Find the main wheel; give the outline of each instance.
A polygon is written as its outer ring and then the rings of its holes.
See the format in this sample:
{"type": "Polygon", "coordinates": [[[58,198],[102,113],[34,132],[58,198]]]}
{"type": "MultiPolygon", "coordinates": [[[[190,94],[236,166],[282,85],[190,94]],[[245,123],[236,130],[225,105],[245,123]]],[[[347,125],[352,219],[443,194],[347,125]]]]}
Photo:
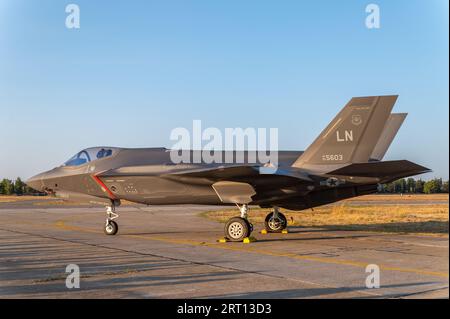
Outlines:
{"type": "Polygon", "coordinates": [[[251,227],[249,223],[246,219],[239,217],[233,217],[226,223],[225,228],[225,236],[231,241],[237,242],[239,241],[243,241],[243,239],[249,236],[251,232],[251,227]]]}
{"type": "Polygon", "coordinates": [[[273,211],[266,216],[265,221],[265,229],[269,232],[280,232],[286,228],[287,226],[287,220],[284,214],[278,212],[277,217],[276,219],[273,211]]]}
{"type": "Polygon", "coordinates": [[[104,231],[106,235],[115,235],[118,231],[118,224],[114,221],[109,221],[105,226],[104,231]]]}

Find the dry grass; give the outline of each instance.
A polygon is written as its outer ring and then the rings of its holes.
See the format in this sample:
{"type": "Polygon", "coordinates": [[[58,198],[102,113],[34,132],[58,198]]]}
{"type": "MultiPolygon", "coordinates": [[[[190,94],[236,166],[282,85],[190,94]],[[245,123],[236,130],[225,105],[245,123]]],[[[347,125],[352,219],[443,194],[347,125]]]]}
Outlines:
{"type": "MultiPolygon", "coordinates": [[[[38,206],[85,206],[100,205],[97,203],[93,203],[85,201],[64,200],[53,197],[49,197],[50,200],[41,202],[33,203],[33,205],[38,206]]],[[[121,207],[124,206],[129,206],[136,205],[133,203],[125,200],[121,200],[121,207]]]]}
{"type": "Polygon", "coordinates": [[[392,201],[396,202],[401,201],[408,201],[412,202],[417,201],[448,201],[449,198],[449,194],[406,194],[402,195],[398,194],[371,194],[373,195],[368,195],[356,197],[347,200],[344,202],[349,202],[372,201],[392,201]]]}
{"type": "Polygon", "coordinates": [[[26,195],[22,196],[12,195],[0,195],[0,203],[15,202],[25,201],[32,200],[47,200],[50,198],[47,196],[34,196],[26,195]]]}
{"type": "MultiPolygon", "coordinates": [[[[448,233],[449,214],[448,195],[414,195],[409,198],[409,202],[403,202],[406,196],[386,195],[373,195],[345,201],[332,205],[318,207],[313,210],[305,210],[300,212],[283,210],[288,219],[290,226],[317,227],[335,230],[357,230],[387,232],[420,233],[448,233]],[[418,201],[430,201],[430,205],[418,205],[413,202],[418,201]],[[369,205],[355,204],[356,201],[365,201],[372,203],[369,205]],[[436,201],[443,201],[437,204],[436,201]]],[[[236,209],[209,212],[205,214],[209,218],[219,221],[224,222],[229,218],[237,215],[236,209]]],[[[250,220],[254,223],[262,223],[270,209],[256,209],[251,209],[250,220]]]]}
{"type": "MultiPolygon", "coordinates": [[[[91,203],[84,201],[64,200],[60,198],[52,196],[34,196],[26,195],[22,196],[10,195],[0,195],[0,203],[9,203],[29,201],[39,201],[32,204],[38,206],[56,206],[87,205],[91,205],[91,203]]],[[[127,206],[135,204],[125,200],[121,200],[121,205],[127,206]]]]}

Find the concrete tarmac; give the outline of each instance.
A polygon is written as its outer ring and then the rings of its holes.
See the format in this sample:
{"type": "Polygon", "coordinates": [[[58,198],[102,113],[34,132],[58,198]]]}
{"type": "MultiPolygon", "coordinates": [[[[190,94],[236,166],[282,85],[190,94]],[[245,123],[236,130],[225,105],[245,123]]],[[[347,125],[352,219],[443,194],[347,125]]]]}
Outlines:
{"type": "Polygon", "coordinates": [[[258,241],[253,243],[218,243],[217,239],[223,236],[223,225],[200,216],[201,212],[219,208],[200,206],[169,206],[165,207],[123,206],[118,208],[119,233],[114,237],[102,234],[105,216],[104,208],[83,206],[54,206],[6,203],[0,205],[0,298],[449,298],[449,235],[412,235],[349,231],[336,231],[291,227],[288,234],[260,234],[263,225],[256,225],[253,235],[258,241]],[[70,264],[78,265],[81,273],[80,288],[67,289],[65,267],[70,264]],[[366,268],[370,263],[380,267],[380,289],[366,289],[366,268]]]}

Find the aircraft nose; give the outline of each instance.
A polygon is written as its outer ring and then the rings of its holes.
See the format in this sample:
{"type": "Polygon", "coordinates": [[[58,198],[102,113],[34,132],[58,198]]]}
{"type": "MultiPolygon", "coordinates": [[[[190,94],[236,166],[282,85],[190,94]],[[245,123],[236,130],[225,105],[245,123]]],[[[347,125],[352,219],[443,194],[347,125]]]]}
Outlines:
{"type": "Polygon", "coordinates": [[[37,191],[42,192],[44,189],[44,184],[42,180],[43,174],[39,174],[30,178],[25,181],[26,185],[32,188],[37,191]]]}

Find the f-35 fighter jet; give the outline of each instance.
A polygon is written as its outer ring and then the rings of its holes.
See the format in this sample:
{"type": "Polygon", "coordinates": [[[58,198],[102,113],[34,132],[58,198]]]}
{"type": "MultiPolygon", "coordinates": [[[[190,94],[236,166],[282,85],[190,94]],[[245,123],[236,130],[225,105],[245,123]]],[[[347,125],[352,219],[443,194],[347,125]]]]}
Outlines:
{"type": "MultiPolygon", "coordinates": [[[[145,148],[135,149],[108,147],[98,147],[82,150],[61,166],[30,178],[26,183],[32,188],[69,199],[81,199],[107,206],[107,217],[104,230],[107,235],[115,235],[118,230],[116,208],[122,200],[151,205],[193,204],[216,205],[237,205],[240,215],[232,218],[225,225],[225,236],[232,241],[241,241],[252,232],[253,227],[247,219],[250,205],[274,209],[266,216],[265,225],[268,232],[280,232],[287,227],[287,219],[278,209],[303,210],[353,197],[377,192],[378,185],[404,177],[425,173],[431,170],[406,160],[381,161],[407,114],[390,113],[398,96],[353,97],[348,103],[305,151],[278,151],[278,165],[267,174],[267,163],[245,161],[241,163],[173,163],[171,153],[179,151],[162,148],[145,148]]],[[[248,152],[233,151],[233,156],[247,158],[248,152]]],[[[198,151],[189,151],[193,157],[198,151]]]]}

